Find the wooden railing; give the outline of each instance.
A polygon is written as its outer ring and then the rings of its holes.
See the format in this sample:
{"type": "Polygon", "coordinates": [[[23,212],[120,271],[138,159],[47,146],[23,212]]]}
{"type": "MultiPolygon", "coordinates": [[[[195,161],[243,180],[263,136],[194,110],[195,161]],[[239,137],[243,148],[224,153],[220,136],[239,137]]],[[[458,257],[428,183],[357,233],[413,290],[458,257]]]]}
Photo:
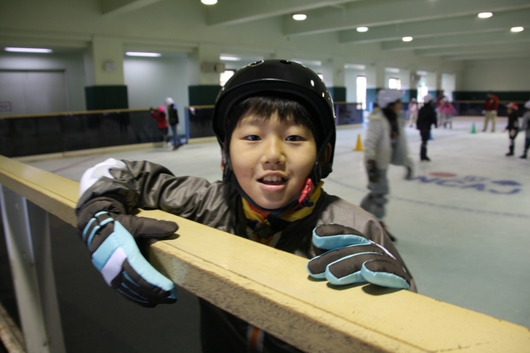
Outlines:
{"type": "MultiPolygon", "coordinates": [[[[309,280],[305,269],[306,259],[246,240],[161,211],[141,211],[140,216],[177,221],[180,227],[177,238],[152,244],[150,248],[150,257],[153,264],[180,286],[260,328],[307,352],[496,352],[530,352],[530,329],[421,295],[405,291],[393,291],[366,285],[339,290],[331,288],[324,282],[309,280]]],[[[78,195],[79,183],[7,158],[0,156],[0,182],[2,186],[3,208],[16,207],[5,200],[7,194],[16,194],[74,227],[76,223],[74,210],[78,195]]],[[[31,339],[24,326],[24,319],[33,320],[21,314],[27,348],[31,339]]],[[[20,307],[24,307],[23,298],[16,289],[20,307]]],[[[16,230],[12,227],[7,232],[16,238],[16,230]]],[[[48,322],[41,319],[43,326],[48,322]]]]}

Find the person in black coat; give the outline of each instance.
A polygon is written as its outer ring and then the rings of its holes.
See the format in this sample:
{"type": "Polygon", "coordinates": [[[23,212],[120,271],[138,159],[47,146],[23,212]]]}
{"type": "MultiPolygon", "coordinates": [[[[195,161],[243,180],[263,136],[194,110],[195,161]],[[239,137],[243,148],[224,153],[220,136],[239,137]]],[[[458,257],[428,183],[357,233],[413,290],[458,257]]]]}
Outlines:
{"type": "Polygon", "coordinates": [[[514,156],[514,142],[519,130],[519,125],[518,106],[515,102],[511,102],[507,105],[508,119],[508,124],[506,127],[505,131],[508,131],[510,140],[509,151],[505,156],[514,156]]]}
{"type": "Polygon", "coordinates": [[[429,139],[430,135],[431,127],[433,124],[437,129],[437,114],[433,102],[434,98],[431,94],[427,94],[424,98],[424,105],[420,108],[417,121],[416,126],[420,133],[422,141],[420,152],[420,161],[431,161],[427,155],[427,143],[429,139]]]}

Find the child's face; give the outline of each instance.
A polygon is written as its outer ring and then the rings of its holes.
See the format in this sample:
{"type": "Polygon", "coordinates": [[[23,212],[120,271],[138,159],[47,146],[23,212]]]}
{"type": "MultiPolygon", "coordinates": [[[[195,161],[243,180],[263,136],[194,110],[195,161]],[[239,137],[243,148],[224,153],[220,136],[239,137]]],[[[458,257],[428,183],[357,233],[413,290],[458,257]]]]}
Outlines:
{"type": "Polygon", "coordinates": [[[260,119],[252,115],[242,117],[232,134],[229,147],[232,169],[243,191],[259,206],[266,209],[276,209],[285,205],[294,199],[299,197],[308,177],[312,170],[316,161],[317,149],[316,142],[310,129],[302,125],[296,124],[290,119],[286,122],[281,122],[278,116],[276,112],[268,119],[260,119]]]}

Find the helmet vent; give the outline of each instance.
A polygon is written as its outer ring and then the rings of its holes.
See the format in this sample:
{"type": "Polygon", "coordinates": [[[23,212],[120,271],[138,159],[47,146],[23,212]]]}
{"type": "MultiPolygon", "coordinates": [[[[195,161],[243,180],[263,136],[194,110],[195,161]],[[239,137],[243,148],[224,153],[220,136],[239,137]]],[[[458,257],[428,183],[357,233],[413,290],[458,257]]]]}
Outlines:
{"type": "Polygon", "coordinates": [[[310,80],[311,86],[314,87],[315,85],[315,84],[313,80],[310,80]]]}
{"type": "Polygon", "coordinates": [[[286,64],[290,65],[291,63],[291,61],[287,60],[280,60],[280,63],[285,64],[286,64]]]}

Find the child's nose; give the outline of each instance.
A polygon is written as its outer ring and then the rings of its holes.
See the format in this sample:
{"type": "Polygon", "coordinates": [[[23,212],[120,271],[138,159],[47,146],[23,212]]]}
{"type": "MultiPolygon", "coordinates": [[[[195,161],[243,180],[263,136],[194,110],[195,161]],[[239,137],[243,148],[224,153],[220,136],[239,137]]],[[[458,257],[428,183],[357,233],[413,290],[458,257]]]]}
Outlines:
{"type": "Polygon", "coordinates": [[[283,152],[283,147],[281,139],[277,138],[271,138],[266,140],[264,144],[264,148],[262,158],[262,163],[267,164],[283,164],[285,161],[285,156],[283,152]]]}

